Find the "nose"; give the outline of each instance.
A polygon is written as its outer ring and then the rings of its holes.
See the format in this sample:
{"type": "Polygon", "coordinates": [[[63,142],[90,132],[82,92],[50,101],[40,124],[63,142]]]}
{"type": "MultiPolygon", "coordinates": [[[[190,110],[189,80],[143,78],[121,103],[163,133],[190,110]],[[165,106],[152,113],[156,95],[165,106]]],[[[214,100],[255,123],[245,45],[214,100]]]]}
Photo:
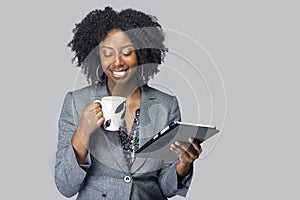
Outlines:
{"type": "Polygon", "coordinates": [[[123,66],[124,63],[123,62],[121,55],[117,55],[114,60],[113,62],[113,66],[115,67],[119,67],[123,66]]]}

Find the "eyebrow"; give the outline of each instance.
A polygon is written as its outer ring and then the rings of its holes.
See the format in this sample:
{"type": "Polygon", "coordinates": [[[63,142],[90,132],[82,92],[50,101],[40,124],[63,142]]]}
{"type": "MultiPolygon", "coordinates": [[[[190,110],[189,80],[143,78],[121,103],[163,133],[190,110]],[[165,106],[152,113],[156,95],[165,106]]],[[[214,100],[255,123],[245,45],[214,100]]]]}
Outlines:
{"type": "MultiPolygon", "coordinates": [[[[104,45],[100,48],[106,48],[114,50],[113,49],[113,48],[109,46],[104,45]]],[[[120,48],[123,49],[124,49],[124,48],[132,46],[133,48],[133,45],[131,44],[127,44],[129,45],[126,45],[120,48]]]]}

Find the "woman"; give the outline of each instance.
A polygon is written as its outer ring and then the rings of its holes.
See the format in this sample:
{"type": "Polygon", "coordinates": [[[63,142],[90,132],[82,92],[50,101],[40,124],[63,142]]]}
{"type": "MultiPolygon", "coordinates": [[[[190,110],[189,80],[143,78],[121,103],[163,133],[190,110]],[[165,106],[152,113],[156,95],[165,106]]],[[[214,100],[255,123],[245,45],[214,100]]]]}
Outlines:
{"type": "Polygon", "coordinates": [[[185,196],[189,187],[192,177],[194,160],[198,158],[201,152],[201,148],[198,142],[190,138],[190,145],[179,142],[171,145],[170,149],[178,155],[178,160],[172,163],[159,160],[135,157],[134,152],[156,133],[174,120],[180,120],[180,113],[176,97],[164,93],[148,86],[146,82],[158,72],[158,65],[162,63],[166,50],[163,43],[164,35],[155,18],[136,10],[128,9],[118,12],[107,6],[104,10],[95,10],[91,12],[75,27],[73,40],[68,44],[75,53],[74,59],[92,84],[86,87],[66,94],[59,121],[59,130],[58,147],[56,156],[55,181],[58,189],[65,197],[70,197],[78,193],[77,199],[130,199],[134,200],[141,199],[166,199],[175,195],[185,196]],[[126,98],[125,126],[114,132],[106,131],[103,127],[104,119],[101,104],[93,101],[106,96],[122,96],[126,98]]]}

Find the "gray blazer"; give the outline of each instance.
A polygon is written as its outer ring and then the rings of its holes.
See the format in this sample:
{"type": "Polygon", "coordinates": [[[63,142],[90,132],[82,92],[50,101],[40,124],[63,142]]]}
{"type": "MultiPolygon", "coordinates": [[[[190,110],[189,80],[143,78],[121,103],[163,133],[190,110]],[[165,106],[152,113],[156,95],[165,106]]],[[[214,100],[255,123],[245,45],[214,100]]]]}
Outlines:
{"type": "MultiPolygon", "coordinates": [[[[72,92],[68,92],[64,100],[61,113],[59,120],[59,130],[57,151],[56,155],[55,176],[56,185],[61,194],[67,197],[70,197],[78,193],[77,199],[82,200],[106,199],[117,200],[141,200],[157,200],[166,199],[175,195],[186,196],[192,178],[193,170],[182,180],[179,180],[176,173],[176,164],[178,160],[172,163],[148,158],[141,158],[137,157],[129,171],[125,161],[119,136],[116,132],[109,132],[100,127],[95,132],[92,136],[86,161],[84,165],[78,165],[74,151],[71,143],[71,139],[79,121],[83,109],[95,100],[109,95],[105,83],[99,83],[72,92]]],[[[167,94],[145,85],[141,89],[140,124],[140,132],[139,137],[141,146],[156,133],[166,126],[170,122],[176,120],[180,120],[180,111],[176,97],[167,94]]]]}

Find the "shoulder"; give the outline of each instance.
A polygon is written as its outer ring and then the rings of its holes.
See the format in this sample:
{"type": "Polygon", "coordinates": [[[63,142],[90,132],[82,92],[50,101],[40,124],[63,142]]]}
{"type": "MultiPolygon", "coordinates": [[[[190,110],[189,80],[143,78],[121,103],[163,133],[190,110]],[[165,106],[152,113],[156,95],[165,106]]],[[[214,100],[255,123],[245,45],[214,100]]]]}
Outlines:
{"type": "Polygon", "coordinates": [[[93,100],[95,96],[96,85],[91,85],[78,89],[70,91],[67,94],[67,96],[71,96],[72,99],[77,103],[84,102],[88,102],[93,101],[93,100]]]}
{"type": "Polygon", "coordinates": [[[65,99],[65,103],[63,104],[68,104],[68,106],[71,106],[73,110],[74,109],[79,113],[81,113],[84,108],[94,101],[95,97],[95,92],[96,86],[94,85],[90,85],[85,87],[71,91],[67,92],[65,99]]]}
{"type": "Polygon", "coordinates": [[[71,91],[72,94],[76,96],[84,96],[93,94],[95,91],[95,89],[96,85],[94,84],[92,85],[91,85],[78,89],[71,91]]]}

